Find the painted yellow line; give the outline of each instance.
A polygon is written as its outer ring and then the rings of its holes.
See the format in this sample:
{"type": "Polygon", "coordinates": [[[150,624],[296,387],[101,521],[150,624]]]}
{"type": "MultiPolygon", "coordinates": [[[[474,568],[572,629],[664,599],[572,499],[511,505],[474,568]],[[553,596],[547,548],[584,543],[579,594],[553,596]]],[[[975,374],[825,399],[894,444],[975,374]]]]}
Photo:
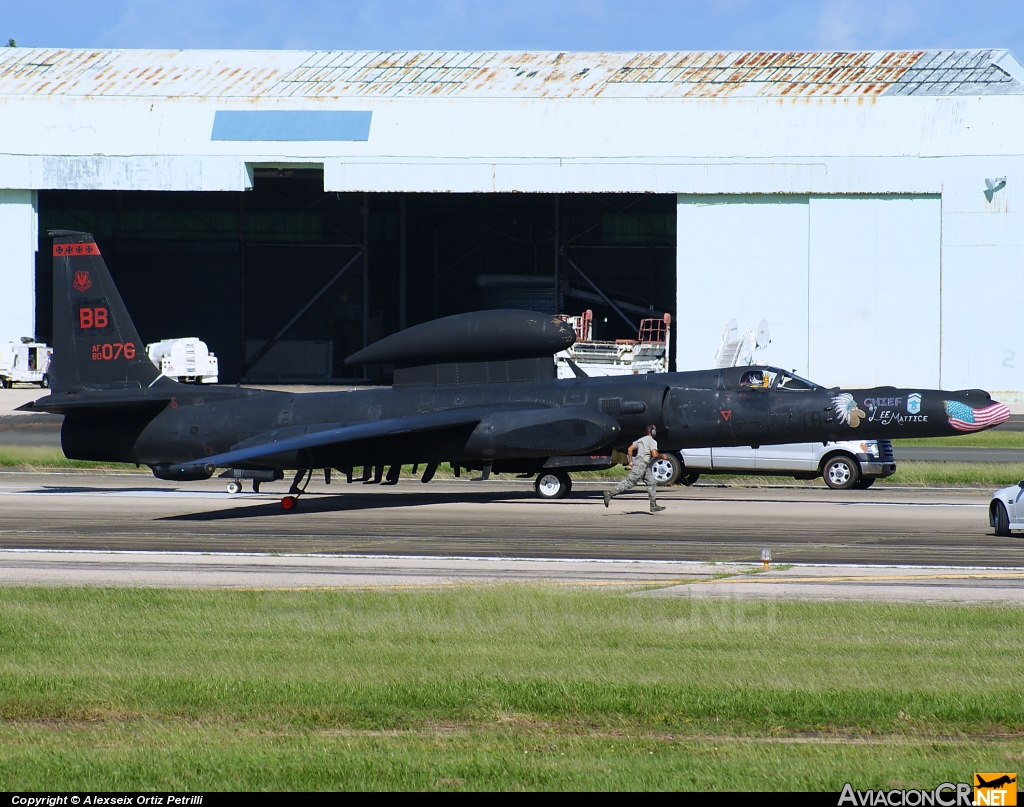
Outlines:
{"type": "Polygon", "coordinates": [[[806,577],[791,577],[781,578],[762,575],[746,575],[724,578],[714,581],[700,581],[703,582],[727,582],[731,583],[742,582],[799,583],[866,582],[935,580],[946,579],[1017,579],[1024,578],[1024,572],[980,573],[956,573],[913,575],[840,576],[806,577]]]}

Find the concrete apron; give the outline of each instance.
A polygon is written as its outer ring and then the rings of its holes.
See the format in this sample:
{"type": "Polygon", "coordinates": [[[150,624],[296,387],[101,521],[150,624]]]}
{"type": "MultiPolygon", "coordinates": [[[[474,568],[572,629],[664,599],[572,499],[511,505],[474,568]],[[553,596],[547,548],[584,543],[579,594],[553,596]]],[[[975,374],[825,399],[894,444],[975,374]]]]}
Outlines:
{"type": "Polygon", "coordinates": [[[859,601],[1024,605],[1024,569],[989,569],[888,566],[795,566],[764,571],[760,564],[716,564],[669,561],[624,561],[337,555],[197,554],[187,553],[0,550],[0,585],[48,585],[291,590],[310,589],[429,589],[498,584],[535,584],[590,588],[631,589],[637,586],[653,587],[632,596],[686,598],[713,601],[859,601]]]}

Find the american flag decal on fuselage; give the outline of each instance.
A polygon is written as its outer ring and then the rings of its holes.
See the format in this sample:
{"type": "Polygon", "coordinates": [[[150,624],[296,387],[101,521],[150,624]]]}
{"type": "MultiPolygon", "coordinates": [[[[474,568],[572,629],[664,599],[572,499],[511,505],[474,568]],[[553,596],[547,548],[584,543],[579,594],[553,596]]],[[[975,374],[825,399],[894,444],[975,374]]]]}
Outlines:
{"type": "Polygon", "coordinates": [[[944,402],[950,425],[958,431],[965,432],[978,431],[1005,422],[1010,416],[1009,408],[1005,405],[1000,403],[993,403],[981,409],[975,409],[966,404],[956,401],[946,401],[944,402]]]}

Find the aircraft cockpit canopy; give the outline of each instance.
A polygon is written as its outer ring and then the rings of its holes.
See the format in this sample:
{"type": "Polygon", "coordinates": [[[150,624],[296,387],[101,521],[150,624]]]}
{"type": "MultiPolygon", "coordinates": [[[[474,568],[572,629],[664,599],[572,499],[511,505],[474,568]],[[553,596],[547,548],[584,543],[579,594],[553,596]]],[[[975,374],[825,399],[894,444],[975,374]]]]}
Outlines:
{"type": "Polygon", "coordinates": [[[779,391],[810,391],[816,389],[816,385],[792,373],[769,367],[758,367],[744,371],[740,377],[739,384],[740,389],[773,389],[779,391]]]}
{"type": "Polygon", "coordinates": [[[791,373],[780,372],[774,388],[778,390],[797,391],[810,391],[818,388],[815,384],[791,373]]]}

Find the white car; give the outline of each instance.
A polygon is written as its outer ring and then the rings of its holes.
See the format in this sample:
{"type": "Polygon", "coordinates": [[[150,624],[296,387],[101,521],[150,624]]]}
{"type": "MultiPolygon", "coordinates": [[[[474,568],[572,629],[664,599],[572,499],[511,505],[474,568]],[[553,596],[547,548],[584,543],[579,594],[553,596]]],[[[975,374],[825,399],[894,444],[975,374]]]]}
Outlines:
{"type": "Polygon", "coordinates": [[[691,485],[703,474],[787,475],[800,479],[811,479],[821,476],[829,487],[835,489],[867,489],[878,479],[895,474],[896,466],[892,444],[886,440],[823,442],[760,446],[756,449],[749,446],[722,448],[685,449],[667,454],[652,463],[652,470],[660,485],[669,485],[678,481],[691,485]]]}
{"type": "Polygon", "coordinates": [[[1016,484],[1002,489],[993,494],[989,507],[989,522],[997,536],[1010,536],[1013,529],[1024,530],[1024,479],[1016,484]]]}

